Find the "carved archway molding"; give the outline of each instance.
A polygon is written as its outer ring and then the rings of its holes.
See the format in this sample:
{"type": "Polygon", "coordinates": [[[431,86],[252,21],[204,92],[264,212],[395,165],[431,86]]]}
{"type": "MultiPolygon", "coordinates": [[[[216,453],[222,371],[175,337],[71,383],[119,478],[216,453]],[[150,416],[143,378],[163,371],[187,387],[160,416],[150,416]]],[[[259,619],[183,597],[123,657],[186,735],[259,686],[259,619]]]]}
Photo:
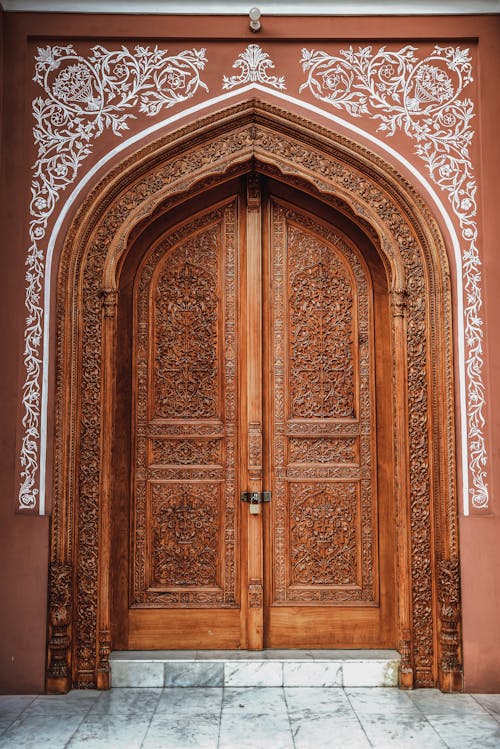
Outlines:
{"type": "Polygon", "coordinates": [[[403,687],[439,685],[445,692],[462,689],[458,547],[455,469],[452,316],[449,268],[444,242],[434,218],[412,186],[381,158],[341,136],[270,105],[254,100],[228,108],[150,144],[128,157],[102,178],[83,202],[69,228],[60,259],[57,288],[56,417],[53,519],[52,523],[47,681],[48,691],[109,686],[110,620],[109,586],[113,369],[119,272],[132,238],[159,213],[165,212],[194,192],[248,170],[250,165],[307,189],[350,216],[377,244],[389,278],[392,307],[394,449],[395,461],[399,649],[402,656],[399,681],[403,687]]]}

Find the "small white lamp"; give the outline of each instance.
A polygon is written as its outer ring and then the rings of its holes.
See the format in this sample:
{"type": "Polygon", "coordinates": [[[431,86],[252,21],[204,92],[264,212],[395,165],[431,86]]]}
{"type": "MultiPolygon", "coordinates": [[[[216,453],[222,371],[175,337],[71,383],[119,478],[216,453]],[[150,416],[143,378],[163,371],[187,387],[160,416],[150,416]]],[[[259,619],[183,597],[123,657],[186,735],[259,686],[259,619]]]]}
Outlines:
{"type": "Polygon", "coordinates": [[[258,32],[261,27],[260,19],[262,14],[259,8],[256,7],[252,7],[249,12],[250,25],[250,29],[254,32],[258,32]]]}

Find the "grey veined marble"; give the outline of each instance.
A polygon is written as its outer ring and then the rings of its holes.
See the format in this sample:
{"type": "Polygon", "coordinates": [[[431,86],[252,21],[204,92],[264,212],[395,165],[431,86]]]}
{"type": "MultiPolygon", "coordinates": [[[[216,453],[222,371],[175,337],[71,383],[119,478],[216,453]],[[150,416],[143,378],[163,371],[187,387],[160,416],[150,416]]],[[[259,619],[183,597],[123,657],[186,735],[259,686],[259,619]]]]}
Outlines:
{"type": "MultiPolygon", "coordinates": [[[[221,665],[202,658],[197,678],[206,682],[203,687],[179,686],[179,680],[186,681],[185,671],[166,666],[163,678],[178,684],[168,687],[114,688],[107,692],[75,691],[63,696],[0,696],[0,749],[188,749],[386,749],[500,749],[500,695],[443,694],[436,690],[401,691],[396,688],[332,686],[340,678],[334,664],[323,676],[329,683],[324,686],[288,686],[286,681],[293,681],[295,669],[291,666],[284,685],[273,685],[285,675],[272,659],[264,665],[251,659],[232,664],[226,676],[234,685],[215,686],[222,678],[221,665]]],[[[305,658],[311,680],[316,682],[314,658],[305,658]]]]}

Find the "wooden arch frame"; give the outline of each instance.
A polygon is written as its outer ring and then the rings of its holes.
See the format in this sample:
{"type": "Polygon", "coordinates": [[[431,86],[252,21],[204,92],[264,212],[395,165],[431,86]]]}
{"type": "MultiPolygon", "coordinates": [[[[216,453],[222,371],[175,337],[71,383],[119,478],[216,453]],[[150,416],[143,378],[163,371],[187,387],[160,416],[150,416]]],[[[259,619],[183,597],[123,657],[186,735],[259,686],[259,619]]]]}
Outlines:
{"type": "Polygon", "coordinates": [[[148,145],[121,162],[101,180],[83,202],[68,231],[59,266],[57,286],[56,421],[54,464],[54,501],[51,544],[47,691],[58,692],[74,687],[109,687],[110,619],[109,592],[110,538],[110,482],[112,433],[113,365],[119,268],[132,238],[141,225],[185,199],[188,191],[209,186],[248,169],[249,163],[309,190],[353,219],[375,241],[388,273],[392,307],[394,403],[394,439],[397,535],[398,621],[401,687],[438,686],[445,691],[462,690],[458,543],[456,495],[452,315],[449,267],[444,242],[435,220],[413,187],[379,156],[337,134],[260,101],[250,101],[222,111],[148,145]]]}

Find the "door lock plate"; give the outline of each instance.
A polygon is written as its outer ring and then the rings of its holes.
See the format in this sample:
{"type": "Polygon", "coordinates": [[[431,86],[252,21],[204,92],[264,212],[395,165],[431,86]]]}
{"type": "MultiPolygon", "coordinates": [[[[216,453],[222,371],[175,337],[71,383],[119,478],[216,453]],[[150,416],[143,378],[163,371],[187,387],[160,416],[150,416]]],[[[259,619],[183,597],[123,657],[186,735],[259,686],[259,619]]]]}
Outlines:
{"type": "Polygon", "coordinates": [[[262,492],[242,492],[240,495],[240,500],[254,506],[258,506],[263,503],[271,501],[271,492],[267,491],[262,492]]]}

